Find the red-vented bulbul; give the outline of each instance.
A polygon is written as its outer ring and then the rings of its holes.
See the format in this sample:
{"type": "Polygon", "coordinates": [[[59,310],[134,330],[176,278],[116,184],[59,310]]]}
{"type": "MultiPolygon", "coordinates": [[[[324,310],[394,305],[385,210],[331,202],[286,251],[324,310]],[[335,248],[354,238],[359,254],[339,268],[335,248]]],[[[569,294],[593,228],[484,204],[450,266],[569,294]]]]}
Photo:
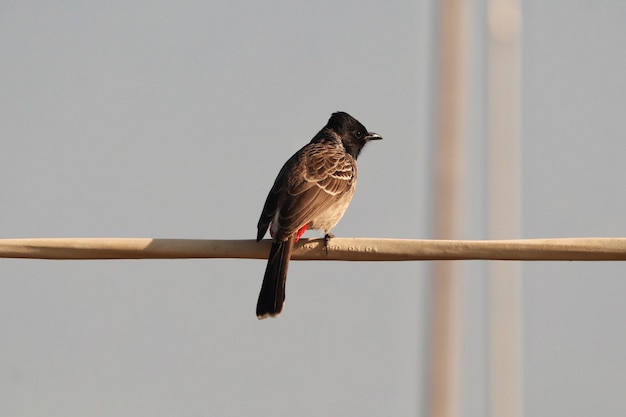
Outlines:
{"type": "Polygon", "coordinates": [[[327,244],[332,235],[331,230],[344,214],[353,196],[357,179],[357,169],[356,160],[367,141],[381,139],[380,135],[368,131],[361,123],[345,112],[337,112],[332,114],[327,124],[311,141],[292,156],[281,169],[268,195],[258,223],[257,242],[263,238],[269,227],[273,240],[257,305],[256,314],[259,319],[276,316],[281,312],[285,296],[285,285],[288,266],[293,246],[307,228],[324,230],[327,244]]]}

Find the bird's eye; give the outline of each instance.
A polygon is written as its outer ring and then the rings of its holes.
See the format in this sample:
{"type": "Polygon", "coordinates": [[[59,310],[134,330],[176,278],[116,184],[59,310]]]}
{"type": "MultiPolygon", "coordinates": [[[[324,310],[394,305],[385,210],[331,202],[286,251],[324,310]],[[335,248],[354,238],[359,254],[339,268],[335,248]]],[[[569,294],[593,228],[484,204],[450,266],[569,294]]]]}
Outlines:
{"type": "Polygon", "coordinates": [[[361,138],[363,136],[363,132],[359,130],[359,131],[356,132],[356,136],[357,138],[361,138]]]}

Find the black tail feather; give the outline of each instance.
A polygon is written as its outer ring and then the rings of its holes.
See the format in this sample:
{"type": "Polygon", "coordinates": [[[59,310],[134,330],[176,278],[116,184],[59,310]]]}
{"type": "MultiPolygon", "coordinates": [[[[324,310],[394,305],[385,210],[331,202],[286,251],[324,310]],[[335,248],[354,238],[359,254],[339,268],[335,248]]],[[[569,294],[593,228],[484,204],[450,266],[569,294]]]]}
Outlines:
{"type": "Polygon", "coordinates": [[[287,241],[279,242],[272,242],[272,244],[262,285],[258,300],[256,312],[258,319],[277,316],[282,310],[285,297],[285,286],[288,267],[294,242],[294,238],[292,235],[287,241]]]}

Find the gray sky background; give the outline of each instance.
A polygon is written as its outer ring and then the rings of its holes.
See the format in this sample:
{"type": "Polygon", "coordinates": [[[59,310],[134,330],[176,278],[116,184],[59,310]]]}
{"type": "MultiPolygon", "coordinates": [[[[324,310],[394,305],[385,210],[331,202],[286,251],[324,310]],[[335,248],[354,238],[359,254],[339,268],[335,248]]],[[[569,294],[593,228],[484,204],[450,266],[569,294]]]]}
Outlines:
{"type": "MultiPolygon", "coordinates": [[[[386,139],[369,145],[359,159],[359,186],[349,211],[334,231],[337,236],[416,238],[430,237],[432,212],[433,88],[438,70],[434,63],[436,1],[134,2],[0,2],[0,133],[1,237],[147,237],[253,239],[262,203],[282,163],[323,126],[332,111],[345,110],[386,139]]],[[[278,319],[259,322],[253,313],[266,262],[249,260],[102,261],[36,261],[0,259],[0,416],[246,416],[338,416],[425,415],[430,273],[430,263],[366,263],[292,262],[285,311],[278,319]]],[[[523,68],[523,237],[626,236],[624,179],[626,84],[626,3],[618,1],[525,1],[524,5],[523,68]]],[[[612,416],[626,415],[623,388],[626,384],[625,267],[622,263],[545,263],[524,263],[524,404],[527,415],[612,416]]],[[[484,238],[484,1],[476,1],[473,11],[468,134],[468,200],[465,238],[484,238]]],[[[484,416],[486,411],[485,262],[463,262],[463,417],[484,416]]]]}

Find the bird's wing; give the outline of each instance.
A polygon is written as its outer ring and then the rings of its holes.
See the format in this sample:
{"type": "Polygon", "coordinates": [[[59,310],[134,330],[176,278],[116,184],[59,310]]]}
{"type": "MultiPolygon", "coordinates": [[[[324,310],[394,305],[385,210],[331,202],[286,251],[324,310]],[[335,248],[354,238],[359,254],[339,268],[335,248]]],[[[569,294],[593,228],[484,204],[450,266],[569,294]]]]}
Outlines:
{"type": "Polygon", "coordinates": [[[277,219],[277,238],[281,239],[294,233],[332,205],[346,193],[352,189],[356,176],[356,165],[354,159],[339,145],[331,143],[310,143],[295,155],[294,163],[286,173],[286,179],[277,200],[277,207],[279,211],[277,219]]]}
{"type": "Polygon", "coordinates": [[[287,177],[286,173],[293,164],[296,154],[285,163],[278,175],[267,197],[257,225],[257,242],[261,240],[267,232],[268,228],[278,209],[278,201],[282,190],[284,189],[287,177]]]}

